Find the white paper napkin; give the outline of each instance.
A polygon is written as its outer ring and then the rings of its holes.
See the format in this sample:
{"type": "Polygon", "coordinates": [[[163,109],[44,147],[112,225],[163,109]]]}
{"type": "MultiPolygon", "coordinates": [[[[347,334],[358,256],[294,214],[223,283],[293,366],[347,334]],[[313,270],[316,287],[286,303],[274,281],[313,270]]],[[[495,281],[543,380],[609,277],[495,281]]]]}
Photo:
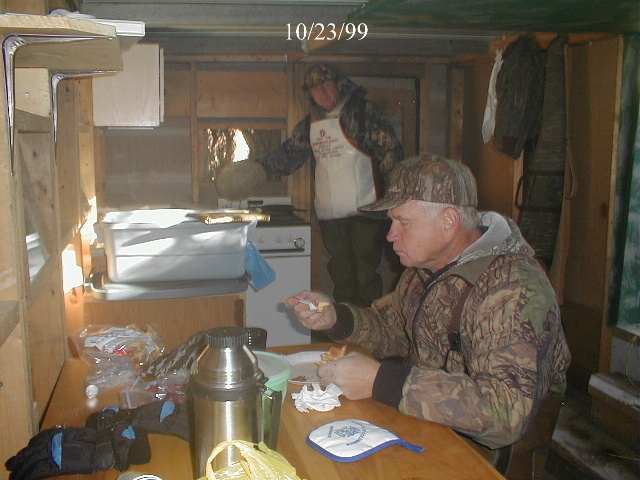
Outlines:
{"type": "Polygon", "coordinates": [[[298,411],[303,412],[308,412],[312,410],[325,412],[342,405],[338,397],[343,393],[341,389],[334,384],[330,384],[323,390],[319,383],[312,383],[312,390],[309,390],[307,385],[303,385],[300,392],[290,394],[298,411]]]}

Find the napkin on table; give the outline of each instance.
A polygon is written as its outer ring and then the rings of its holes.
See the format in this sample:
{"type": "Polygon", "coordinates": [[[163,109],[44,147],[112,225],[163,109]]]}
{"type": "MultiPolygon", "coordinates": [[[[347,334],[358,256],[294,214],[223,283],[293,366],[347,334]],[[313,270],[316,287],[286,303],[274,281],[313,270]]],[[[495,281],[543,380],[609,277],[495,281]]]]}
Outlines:
{"type": "Polygon", "coordinates": [[[308,412],[312,410],[325,412],[342,405],[338,397],[343,393],[341,389],[334,384],[330,384],[323,390],[319,383],[312,383],[312,390],[309,390],[307,385],[304,385],[298,393],[292,393],[291,396],[298,411],[303,412],[308,412]]]}

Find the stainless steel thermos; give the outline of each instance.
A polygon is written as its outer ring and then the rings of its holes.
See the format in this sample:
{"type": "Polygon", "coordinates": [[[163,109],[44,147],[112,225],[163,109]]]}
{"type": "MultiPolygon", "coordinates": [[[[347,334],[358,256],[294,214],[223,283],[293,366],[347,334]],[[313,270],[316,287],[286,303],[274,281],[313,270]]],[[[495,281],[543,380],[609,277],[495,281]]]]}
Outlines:
{"type": "MultiPolygon", "coordinates": [[[[265,388],[266,377],[259,368],[257,359],[248,347],[249,336],[246,329],[238,327],[218,327],[208,331],[206,335],[207,345],[199,357],[191,377],[191,387],[194,399],[194,417],[196,458],[199,477],[204,476],[206,463],[213,448],[224,440],[246,440],[256,443],[265,440],[265,418],[270,419],[267,428],[272,433],[265,443],[271,448],[276,448],[281,402],[280,392],[273,392],[265,388]],[[268,414],[264,415],[264,408],[269,408],[268,414]]],[[[213,466],[214,471],[240,461],[239,449],[232,447],[225,450],[214,459],[213,466]]]]}

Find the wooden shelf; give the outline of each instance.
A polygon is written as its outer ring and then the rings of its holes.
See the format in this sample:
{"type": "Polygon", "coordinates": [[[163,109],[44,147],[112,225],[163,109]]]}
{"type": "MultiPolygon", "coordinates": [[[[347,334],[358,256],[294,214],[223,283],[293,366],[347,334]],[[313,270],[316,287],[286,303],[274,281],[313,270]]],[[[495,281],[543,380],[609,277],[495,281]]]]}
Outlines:
{"type": "Polygon", "coordinates": [[[5,14],[0,16],[0,35],[52,37],[52,43],[32,43],[20,47],[16,53],[16,67],[34,68],[39,67],[58,72],[94,71],[122,71],[121,50],[115,27],[86,20],[55,16],[17,15],[5,14]],[[60,43],[64,37],[76,39],[64,43],[64,48],[60,43]]]}

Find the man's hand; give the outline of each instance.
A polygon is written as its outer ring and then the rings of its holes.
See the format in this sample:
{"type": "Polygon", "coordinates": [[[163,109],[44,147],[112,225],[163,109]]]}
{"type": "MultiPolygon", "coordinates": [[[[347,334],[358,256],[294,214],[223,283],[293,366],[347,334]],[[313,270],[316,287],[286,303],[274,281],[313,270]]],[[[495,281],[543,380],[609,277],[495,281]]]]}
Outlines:
{"type": "Polygon", "coordinates": [[[374,359],[357,352],[351,352],[341,359],[330,361],[326,364],[319,367],[318,371],[323,387],[333,383],[339,387],[347,398],[352,400],[356,400],[368,398],[372,396],[373,385],[381,364],[374,359]]]}
{"type": "Polygon", "coordinates": [[[285,299],[285,306],[293,309],[302,325],[312,330],[326,330],[332,327],[336,322],[337,318],[334,306],[329,297],[317,292],[303,291],[296,295],[285,299]],[[309,302],[316,307],[324,307],[319,310],[314,310],[309,304],[304,302],[309,302]]]}

